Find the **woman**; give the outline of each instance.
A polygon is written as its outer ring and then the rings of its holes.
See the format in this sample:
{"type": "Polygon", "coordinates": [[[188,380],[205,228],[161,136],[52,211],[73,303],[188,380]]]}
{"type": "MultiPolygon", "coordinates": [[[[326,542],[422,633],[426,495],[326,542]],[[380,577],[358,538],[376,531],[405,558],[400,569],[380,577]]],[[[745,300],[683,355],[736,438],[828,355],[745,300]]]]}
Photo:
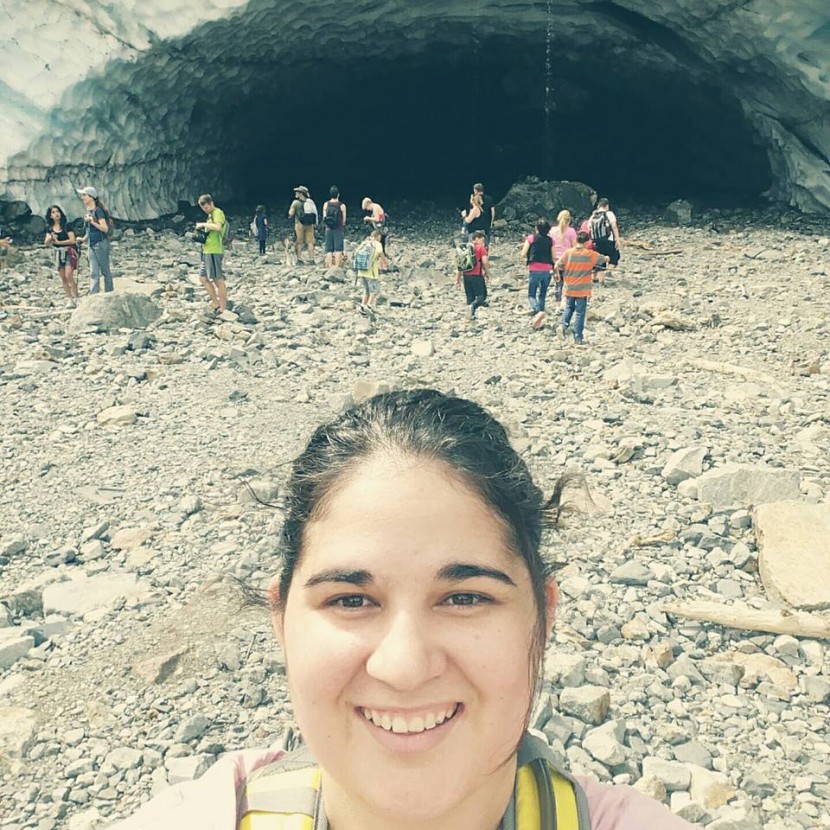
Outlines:
{"type": "MultiPolygon", "coordinates": [[[[557,217],[557,226],[551,230],[550,235],[553,241],[554,255],[554,261],[559,260],[566,251],[576,245],[576,231],[571,226],[572,217],[568,210],[561,210],[557,217]]],[[[562,297],[562,276],[560,272],[556,273],[555,290],[555,297],[558,303],[562,297]]]]}
{"type": "Polygon", "coordinates": [[[379,231],[381,235],[380,239],[382,250],[382,255],[379,264],[379,269],[382,274],[389,270],[390,265],[387,253],[387,247],[388,227],[387,216],[384,209],[379,203],[375,202],[369,197],[364,197],[361,204],[364,223],[367,223],[373,229],[379,231]]]}
{"type": "Polygon", "coordinates": [[[521,252],[522,259],[528,266],[528,300],[532,317],[532,324],[535,329],[539,329],[544,325],[546,296],[551,281],[555,259],[553,252],[553,242],[551,236],[551,226],[545,218],[540,218],[536,224],[535,233],[528,236],[523,245],[521,252]]]}
{"type": "Polygon", "coordinates": [[[45,216],[47,227],[44,244],[55,248],[56,267],[62,283],[66,298],[66,307],[71,308],[77,306],[78,292],[77,282],[74,275],[77,269],[78,258],[75,233],[68,225],[67,218],[63,210],[57,205],[53,205],[48,208],[45,216]]]}
{"type": "Polygon", "coordinates": [[[266,214],[264,205],[257,205],[253,222],[254,227],[259,249],[259,254],[263,256],[266,252],[267,235],[269,226],[268,218],[266,214]]]}
{"type": "Polygon", "coordinates": [[[483,230],[484,225],[483,212],[483,196],[477,193],[473,193],[470,198],[470,207],[465,211],[461,211],[462,220],[468,237],[468,241],[472,241],[472,235],[478,230],[483,230]]]}
{"type": "Polygon", "coordinates": [[[88,186],[77,191],[86,209],[85,221],[87,229],[86,233],[79,241],[88,244],[90,267],[90,294],[100,293],[100,276],[104,276],[104,292],[112,292],[114,287],[110,267],[110,244],[109,240],[110,226],[110,215],[100,199],[96,188],[88,186]]]}
{"type": "Polygon", "coordinates": [[[222,760],[200,780],[162,795],[119,829],[265,830],[290,827],[341,830],[493,830],[511,828],[550,830],[556,813],[560,830],[683,830],[692,827],[633,789],[608,786],[554,772],[547,746],[525,733],[545,644],[553,624],[558,590],[540,550],[543,528],[556,522],[561,486],[546,500],[500,424],[477,404],[428,389],[381,394],[316,430],[292,468],[279,544],[280,565],[269,590],[274,626],[282,646],[295,715],[308,749],[271,762],[277,753],[239,753],[222,760]]]}

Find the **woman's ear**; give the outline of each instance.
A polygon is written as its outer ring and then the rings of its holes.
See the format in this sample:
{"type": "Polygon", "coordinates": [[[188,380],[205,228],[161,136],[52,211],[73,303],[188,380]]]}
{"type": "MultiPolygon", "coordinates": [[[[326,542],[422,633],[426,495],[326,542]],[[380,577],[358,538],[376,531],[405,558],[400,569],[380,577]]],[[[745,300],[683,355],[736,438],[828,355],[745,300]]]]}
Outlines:
{"type": "Polygon", "coordinates": [[[274,577],[270,583],[267,590],[267,596],[271,617],[272,626],[277,640],[281,648],[284,652],[284,606],[281,600],[278,577],[274,577]]]}
{"type": "Polygon", "coordinates": [[[555,614],[559,599],[559,589],[555,579],[549,578],[545,585],[546,609],[546,637],[549,638],[553,628],[555,620],[555,614]]]}

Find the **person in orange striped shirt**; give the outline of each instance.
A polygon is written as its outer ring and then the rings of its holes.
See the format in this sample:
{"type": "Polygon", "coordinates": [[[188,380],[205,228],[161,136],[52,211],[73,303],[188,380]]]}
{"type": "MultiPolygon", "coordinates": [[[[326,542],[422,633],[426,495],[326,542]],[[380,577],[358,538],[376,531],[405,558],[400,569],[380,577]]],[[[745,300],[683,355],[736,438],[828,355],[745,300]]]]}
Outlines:
{"type": "Polygon", "coordinates": [[[584,345],[584,327],[588,300],[592,292],[592,276],[594,269],[605,268],[608,262],[607,257],[585,247],[590,237],[586,232],[580,231],[577,235],[577,245],[567,250],[555,263],[555,270],[563,272],[565,307],[558,333],[563,339],[573,317],[574,324],[573,329],[574,340],[577,345],[584,345]]]}

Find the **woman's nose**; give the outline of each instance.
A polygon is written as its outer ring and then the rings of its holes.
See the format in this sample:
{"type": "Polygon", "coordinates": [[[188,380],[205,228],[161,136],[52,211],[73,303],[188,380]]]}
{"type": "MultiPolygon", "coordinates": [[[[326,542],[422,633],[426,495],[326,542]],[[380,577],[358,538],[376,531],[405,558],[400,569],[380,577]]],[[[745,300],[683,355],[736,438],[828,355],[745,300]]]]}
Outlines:
{"type": "Polygon", "coordinates": [[[437,642],[428,622],[416,615],[401,613],[391,619],[369,657],[366,666],[368,675],[394,688],[405,691],[416,688],[441,674],[446,664],[446,655],[437,642]]]}

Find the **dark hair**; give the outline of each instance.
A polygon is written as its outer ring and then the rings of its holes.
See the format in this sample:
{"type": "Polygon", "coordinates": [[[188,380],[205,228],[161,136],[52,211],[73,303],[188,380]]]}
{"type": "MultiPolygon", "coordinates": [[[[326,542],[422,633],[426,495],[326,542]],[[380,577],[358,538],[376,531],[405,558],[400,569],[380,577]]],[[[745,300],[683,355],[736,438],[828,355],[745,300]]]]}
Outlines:
{"type": "Polygon", "coordinates": [[[293,463],[285,497],[285,516],[279,540],[281,568],[278,578],[277,595],[271,594],[271,602],[283,608],[301,555],[306,527],[324,512],[327,501],[347,481],[361,463],[378,454],[393,453],[440,462],[472,488],[503,522],[510,546],[528,568],[538,618],[532,646],[532,670],[537,671],[543,653],[546,629],[546,582],[554,567],[540,553],[543,529],[557,526],[561,509],[561,496],[568,479],[559,479],[550,498],[546,499],[533,481],[527,466],[511,445],[505,428],[479,404],[430,389],[382,393],[344,412],[332,422],[318,427],[293,463]]]}
{"type": "Polygon", "coordinates": [[[255,210],[255,213],[258,214],[264,213],[265,209],[265,205],[259,205],[258,204],[255,210]]]}
{"type": "Polygon", "coordinates": [[[339,190],[337,186],[333,185],[330,188],[330,196],[335,199],[339,197],[339,190]]]}
{"type": "Polygon", "coordinates": [[[596,208],[609,208],[609,200],[604,197],[598,199],[596,204],[596,208]]]}
{"type": "Polygon", "coordinates": [[[52,209],[58,209],[60,216],[60,227],[61,231],[65,231],[68,223],[67,216],[59,205],[56,204],[50,205],[45,214],[45,218],[48,228],[51,228],[53,224],[51,216],[52,209]]]}
{"type": "Polygon", "coordinates": [[[543,236],[547,236],[550,232],[551,226],[549,222],[546,218],[542,217],[537,220],[536,225],[536,231],[539,235],[543,236]]]}
{"type": "Polygon", "coordinates": [[[198,201],[198,205],[201,206],[207,204],[215,204],[213,198],[210,194],[204,194],[199,196],[198,201]]]}
{"type": "Polygon", "coordinates": [[[584,245],[590,238],[590,234],[584,231],[578,231],[576,237],[577,243],[584,245]]]}
{"type": "Polygon", "coordinates": [[[474,239],[484,239],[486,238],[486,234],[482,231],[481,230],[477,230],[473,232],[472,237],[474,239]]]}

